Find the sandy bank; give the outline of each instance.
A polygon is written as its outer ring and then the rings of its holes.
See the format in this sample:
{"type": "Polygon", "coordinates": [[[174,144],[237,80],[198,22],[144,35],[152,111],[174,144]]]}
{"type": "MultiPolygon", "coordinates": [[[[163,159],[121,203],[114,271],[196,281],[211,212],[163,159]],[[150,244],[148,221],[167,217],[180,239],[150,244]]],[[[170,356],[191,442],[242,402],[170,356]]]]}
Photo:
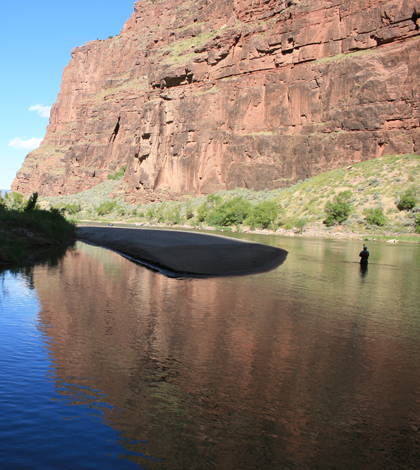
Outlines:
{"type": "Polygon", "coordinates": [[[275,268],[284,262],[287,256],[287,251],[266,245],[214,235],[197,233],[139,228],[93,227],[77,227],[77,237],[82,240],[114,250],[129,256],[139,261],[174,273],[205,276],[226,275],[239,275],[265,272],[275,268]]]}

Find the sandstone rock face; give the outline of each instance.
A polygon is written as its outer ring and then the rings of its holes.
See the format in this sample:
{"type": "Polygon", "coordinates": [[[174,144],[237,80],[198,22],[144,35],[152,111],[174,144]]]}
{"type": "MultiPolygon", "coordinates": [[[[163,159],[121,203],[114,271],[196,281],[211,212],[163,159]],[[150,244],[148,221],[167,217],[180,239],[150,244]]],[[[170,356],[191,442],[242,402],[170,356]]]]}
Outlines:
{"type": "Polygon", "coordinates": [[[420,153],[419,107],[420,89],[420,0],[315,0],[308,2],[296,0],[200,0],[189,2],[170,0],[157,3],[142,0],[135,3],[134,12],[118,36],[104,41],[93,41],[72,51],[72,59],[64,71],[61,89],[53,108],[45,139],[39,148],[28,155],[12,186],[14,190],[26,193],[38,190],[41,195],[71,194],[93,187],[107,178],[108,174],[126,164],[127,201],[142,202],[175,198],[183,194],[207,194],[223,189],[242,187],[258,190],[288,186],[332,168],[393,153],[420,153]]]}

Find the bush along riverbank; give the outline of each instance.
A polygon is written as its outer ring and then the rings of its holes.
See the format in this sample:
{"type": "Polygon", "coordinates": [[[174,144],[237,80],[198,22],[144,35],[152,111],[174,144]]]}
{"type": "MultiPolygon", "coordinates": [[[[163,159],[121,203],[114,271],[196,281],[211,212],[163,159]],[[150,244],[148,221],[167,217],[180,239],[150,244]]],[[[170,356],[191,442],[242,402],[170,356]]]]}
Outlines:
{"type": "Polygon", "coordinates": [[[179,201],[157,202],[144,205],[131,205],[124,202],[124,176],[122,172],[111,179],[87,191],[74,195],[42,199],[42,207],[58,209],[67,217],[85,221],[133,223],[148,226],[175,226],[232,231],[255,231],[287,235],[356,237],[368,239],[377,238],[397,238],[409,241],[419,241],[420,225],[420,155],[393,155],[336,169],[298,183],[291,187],[283,189],[256,191],[240,188],[200,197],[184,196],[179,201]]]}
{"type": "Polygon", "coordinates": [[[32,194],[27,200],[20,193],[9,193],[4,196],[0,195],[0,264],[16,264],[35,261],[52,248],[71,244],[75,239],[75,223],[66,219],[60,211],[54,208],[47,210],[41,209],[37,202],[37,193],[32,194]]]}

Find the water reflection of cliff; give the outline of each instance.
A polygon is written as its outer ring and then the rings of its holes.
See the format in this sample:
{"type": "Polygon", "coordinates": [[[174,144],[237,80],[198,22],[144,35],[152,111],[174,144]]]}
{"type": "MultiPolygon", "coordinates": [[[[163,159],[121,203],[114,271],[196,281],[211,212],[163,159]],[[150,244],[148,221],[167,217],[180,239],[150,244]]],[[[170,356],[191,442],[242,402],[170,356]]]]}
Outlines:
{"type": "MultiPolygon", "coordinates": [[[[413,444],[415,437],[409,426],[419,422],[418,385],[416,362],[419,353],[407,354],[408,342],[415,339],[397,313],[393,323],[388,320],[396,303],[389,288],[376,295],[379,279],[367,286],[360,280],[360,272],[334,252],[333,244],[325,259],[335,255],[341,264],[312,262],[309,258],[319,259],[320,246],[315,243],[310,249],[295,246],[281,271],[253,277],[200,280],[182,280],[170,279],[138,266],[111,252],[82,244],[67,254],[59,266],[49,271],[35,269],[34,280],[43,308],[40,317],[43,328],[51,340],[49,345],[58,388],[74,402],[99,406],[103,401],[115,408],[104,407],[105,420],[121,433],[126,449],[163,459],[164,463],[139,456],[129,457],[147,467],[218,469],[326,468],[324,462],[347,469],[371,458],[371,468],[380,468],[393,452],[400,452],[400,461],[415,458],[413,452],[404,457],[405,443],[413,444]],[[406,435],[404,443],[391,435],[396,431],[406,435]],[[369,455],[378,445],[385,448],[382,454],[369,455]],[[400,328],[401,339],[395,338],[391,328],[400,328]]],[[[395,285],[396,276],[387,271],[382,281],[395,285]]],[[[402,315],[413,315],[403,307],[402,315]]]]}

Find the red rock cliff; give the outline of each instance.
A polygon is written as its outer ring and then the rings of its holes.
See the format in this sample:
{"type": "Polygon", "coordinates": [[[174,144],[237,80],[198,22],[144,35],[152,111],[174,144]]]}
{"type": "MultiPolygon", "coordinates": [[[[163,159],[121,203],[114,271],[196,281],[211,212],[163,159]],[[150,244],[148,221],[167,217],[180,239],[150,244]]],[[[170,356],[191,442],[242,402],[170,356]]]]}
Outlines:
{"type": "Polygon", "coordinates": [[[71,194],[93,187],[126,163],[127,200],[140,201],[173,198],[186,193],[202,194],[238,187],[261,189],[288,186],[299,180],[351,162],[375,158],[384,154],[420,152],[419,108],[420,44],[420,0],[315,0],[308,2],[297,0],[201,0],[189,2],[171,0],[154,3],[142,0],[135,3],[134,12],[118,36],[104,41],[93,41],[72,51],[72,59],[64,71],[61,89],[53,108],[45,139],[40,147],[28,155],[12,186],[14,190],[27,193],[37,190],[43,195],[71,194]]]}

